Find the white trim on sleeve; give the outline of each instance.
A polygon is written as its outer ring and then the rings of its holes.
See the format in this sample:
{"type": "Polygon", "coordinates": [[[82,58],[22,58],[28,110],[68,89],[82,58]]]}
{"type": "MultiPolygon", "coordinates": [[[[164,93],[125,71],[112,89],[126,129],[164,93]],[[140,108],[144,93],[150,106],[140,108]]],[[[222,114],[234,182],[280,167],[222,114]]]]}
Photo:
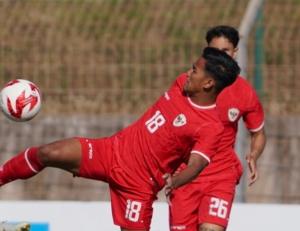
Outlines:
{"type": "Polygon", "coordinates": [[[254,132],[256,132],[260,130],[264,127],[264,120],[261,125],[258,127],[253,129],[249,129],[249,131],[254,132]]]}
{"type": "Polygon", "coordinates": [[[206,159],[208,162],[209,164],[210,162],[210,158],[205,154],[201,152],[194,150],[192,150],[191,153],[194,153],[199,155],[206,159]]]}

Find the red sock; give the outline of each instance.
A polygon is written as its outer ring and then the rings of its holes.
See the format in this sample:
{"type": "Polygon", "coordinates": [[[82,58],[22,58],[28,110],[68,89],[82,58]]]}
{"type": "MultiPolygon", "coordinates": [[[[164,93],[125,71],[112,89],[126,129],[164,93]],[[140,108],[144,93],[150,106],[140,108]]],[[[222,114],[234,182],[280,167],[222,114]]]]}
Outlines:
{"type": "Polygon", "coordinates": [[[26,179],[31,177],[35,175],[43,169],[44,167],[43,165],[38,158],[37,154],[37,150],[39,150],[35,147],[32,147],[27,149],[19,154],[8,161],[2,166],[0,168],[0,186],[1,186],[9,182],[19,179],[26,179]]]}

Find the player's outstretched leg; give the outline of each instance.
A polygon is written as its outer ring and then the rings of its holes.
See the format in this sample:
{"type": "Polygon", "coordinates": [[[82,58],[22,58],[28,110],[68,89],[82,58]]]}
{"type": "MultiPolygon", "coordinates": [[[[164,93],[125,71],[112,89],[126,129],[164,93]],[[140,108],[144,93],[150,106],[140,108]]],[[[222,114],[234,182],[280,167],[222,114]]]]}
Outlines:
{"type": "Polygon", "coordinates": [[[19,179],[27,179],[35,175],[41,171],[46,167],[57,167],[76,174],[78,173],[80,164],[81,156],[81,147],[80,142],[75,138],[71,138],[73,139],[68,139],[59,141],[39,147],[34,147],[28,148],[9,160],[3,165],[0,168],[0,186],[12,181],[19,179]]]}

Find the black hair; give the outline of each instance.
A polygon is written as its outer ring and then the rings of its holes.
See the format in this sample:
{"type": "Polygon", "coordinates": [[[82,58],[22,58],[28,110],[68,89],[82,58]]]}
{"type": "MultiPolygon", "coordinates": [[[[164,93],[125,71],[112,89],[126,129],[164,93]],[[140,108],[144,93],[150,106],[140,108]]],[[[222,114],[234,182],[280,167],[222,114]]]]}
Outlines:
{"type": "Polygon", "coordinates": [[[236,79],[240,72],[240,68],[237,63],[233,58],[223,51],[219,50],[220,49],[210,47],[206,47],[203,51],[202,56],[205,60],[205,70],[208,74],[212,76],[216,82],[216,91],[219,92],[225,88],[226,87],[232,84],[236,79]]]}
{"type": "Polygon", "coordinates": [[[238,31],[234,28],[230,26],[224,25],[219,25],[208,30],[206,34],[206,40],[208,44],[215,38],[222,37],[224,37],[228,39],[233,45],[236,48],[240,39],[238,31]]]}

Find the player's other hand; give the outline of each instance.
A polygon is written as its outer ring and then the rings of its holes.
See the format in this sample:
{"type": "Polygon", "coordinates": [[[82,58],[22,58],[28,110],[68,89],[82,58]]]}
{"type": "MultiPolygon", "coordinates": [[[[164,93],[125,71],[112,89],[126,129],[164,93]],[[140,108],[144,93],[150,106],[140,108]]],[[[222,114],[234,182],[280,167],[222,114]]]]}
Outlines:
{"type": "Polygon", "coordinates": [[[171,193],[173,188],[172,185],[172,178],[171,174],[167,173],[163,175],[163,179],[165,180],[165,190],[164,188],[166,199],[169,205],[171,205],[170,198],[171,193]]]}
{"type": "Polygon", "coordinates": [[[258,177],[258,172],[257,168],[256,159],[250,154],[249,153],[246,157],[246,159],[248,166],[249,169],[248,186],[254,185],[253,184],[257,181],[258,177]]]}

